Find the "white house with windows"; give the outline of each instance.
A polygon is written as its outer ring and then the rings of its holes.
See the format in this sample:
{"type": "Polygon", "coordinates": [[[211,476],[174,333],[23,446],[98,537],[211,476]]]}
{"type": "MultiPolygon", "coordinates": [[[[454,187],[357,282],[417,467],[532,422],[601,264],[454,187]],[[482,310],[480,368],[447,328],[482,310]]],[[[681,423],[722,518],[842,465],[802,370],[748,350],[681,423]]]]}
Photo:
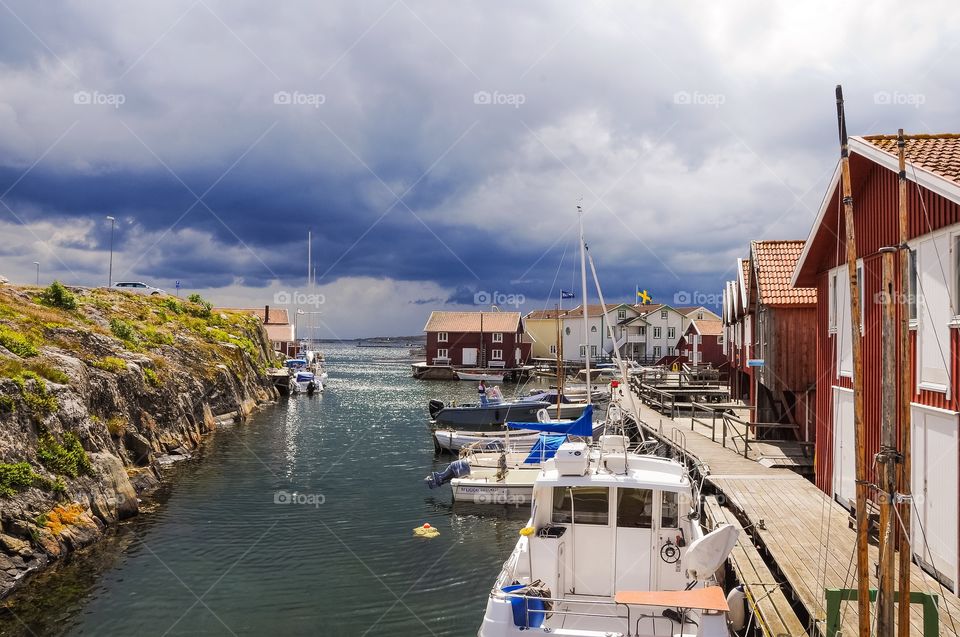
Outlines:
{"type": "MultiPolygon", "coordinates": [[[[591,360],[605,359],[610,357],[615,348],[623,357],[634,358],[632,352],[640,350],[645,338],[645,330],[642,321],[636,322],[640,315],[638,307],[627,304],[607,304],[605,309],[599,304],[589,304],[587,308],[587,338],[583,338],[584,327],[582,306],[565,311],[560,315],[564,360],[572,362],[583,362],[588,352],[591,360]]],[[[555,353],[555,348],[550,348],[550,353],[555,353]]]]}
{"type": "Polygon", "coordinates": [[[635,358],[658,360],[662,357],[680,355],[679,343],[691,321],[688,317],[670,306],[663,304],[654,304],[650,305],[634,305],[639,315],[629,323],[639,328],[644,332],[643,348],[635,358]]]}

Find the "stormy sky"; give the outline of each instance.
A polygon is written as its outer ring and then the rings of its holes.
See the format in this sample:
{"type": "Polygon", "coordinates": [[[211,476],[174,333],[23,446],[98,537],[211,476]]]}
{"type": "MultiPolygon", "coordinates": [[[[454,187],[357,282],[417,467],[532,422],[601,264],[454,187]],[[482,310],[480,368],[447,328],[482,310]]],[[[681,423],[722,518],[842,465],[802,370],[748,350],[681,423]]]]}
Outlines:
{"type": "Polygon", "coordinates": [[[751,239],[805,239],[837,158],[834,84],[844,84],[851,134],[956,131],[958,6],[951,3],[746,3],[372,1],[263,3],[242,1],[86,2],[0,1],[0,276],[32,284],[38,260],[42,283],[106,284],[111,216],[116,217],[114,279],[141,280],[173,292],[175,280],[222,305],[275,305],[300,300],[327,338],[418,333],[431,309],[475,309],[492,301],[504,309],[550,307],[560,287],[578,287],[576,205],[582,204],[587,235],[607,300],[630,300],[637,285],[650,290],[655,301],[713,303],[751,239]],[[317,289],[307,289],[307,231],[312,231],[317,289]]]}

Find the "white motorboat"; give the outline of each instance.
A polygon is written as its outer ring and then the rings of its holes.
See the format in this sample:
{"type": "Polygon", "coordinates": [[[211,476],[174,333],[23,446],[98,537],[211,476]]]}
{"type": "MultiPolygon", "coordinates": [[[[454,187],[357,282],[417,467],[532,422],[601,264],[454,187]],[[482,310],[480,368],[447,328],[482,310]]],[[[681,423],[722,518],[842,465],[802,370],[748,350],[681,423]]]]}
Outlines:
{"type": "Polygon", "coordinates": [[[739,530],[726,524],[704,537],[694,507],[699,498],[684,466],[674,460],[629,452],[625,436],[605,436],[600,446],[592,449],[584,443],[562,443],[554,459],[547,461],[534,482],[531,517],[493,586],[478,637],[561,635],[584,637],[673,637],[677,636],[728,637],[726,613],[729,609],[722,588],[716,585],[716,573],[736,543],[739,530]]]}
{"type": "Polygon", "coordinates": [[[504,382],[505,372],[479,371],[456,370],[455,373],[458,379],[462,381],[472,381],[477,382],[482,381],[486,383],[500,383],[504,382]]]}
{"type": "MultiPolygon", "coordinates": [[[[494,431],[462,431],[450,429],[436,429],[432,432],[435,451],[443,453],[459,454],[463,449],[470,447],[487,451],[492,451],[504,449],[506,445],[505,434],[504,430],[494,431]]],[[[529,451],[539,438],[539,432],[521,430],[510,434],[510,447],[515,450],[524,451],[529,451]]]]}
{"type": "Polygon", "coordinates": [[[291,394],[304,394],[311,395],[316,392],[321,392],[325,389],[323,383],[313,372],[302,370],[294,373],[289,384],[291,394]]]}
{"type": "Polygon", "coordinates": [[[534,436],[533,443],[529,443],[529,434],[524,433],[519,443],[515,440],[519,434],[505,432],[498,450],[490,450],[490,445],[481,443],[460,448],[461,458],[441,472],[434,472],[424,480],[431,489],[450,483],[454,501],[464,501],[480,504],[508,504],[517,505],[530,503],[534,482],[544,462],[552,458],[561,444],[573,437],[577,439],[588,439],[603,430],[604,424],[594,425],[592,421],[593,411],[592,406],[584,410],[580,418],[575,421],[547,421],[535,423],[508,423],[509,428],[531,429],[534,436]]]}

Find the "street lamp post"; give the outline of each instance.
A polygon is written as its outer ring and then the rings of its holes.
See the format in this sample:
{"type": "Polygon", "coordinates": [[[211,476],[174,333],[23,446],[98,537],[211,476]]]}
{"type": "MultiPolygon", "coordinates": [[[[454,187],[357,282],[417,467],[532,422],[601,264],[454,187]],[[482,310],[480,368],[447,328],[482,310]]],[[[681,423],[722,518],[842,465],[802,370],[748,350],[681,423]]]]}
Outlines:
{"type": "Polygon", "coordinates": [[[108,216],[105,218],[111,222],[110,245],[109,269],[108,280],[108,288],[112,286],[112,269],[113,249],[113,245],[115,222],[115,217],[111,216],[108,216]]]}
{"type": "Polygon", "coordinates": [[[39,278],[40,280],[40,263],[36,261],[32,264],[36,266],[36,284],[39,288],[40,283],[39,278]]]}

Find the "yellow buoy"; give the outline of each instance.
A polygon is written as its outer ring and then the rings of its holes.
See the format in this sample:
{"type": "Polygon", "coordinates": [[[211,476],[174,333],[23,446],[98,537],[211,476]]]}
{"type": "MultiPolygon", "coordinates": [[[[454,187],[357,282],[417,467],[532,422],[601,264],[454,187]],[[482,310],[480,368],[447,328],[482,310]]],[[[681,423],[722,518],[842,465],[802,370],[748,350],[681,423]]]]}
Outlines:
{"type": "Polygon", "coordinates": [[[534,526],[527,526],[523,528],[519,532],[521,536],[528,537],[534,534],[536,530],[534,526]]]}
{"type": "Polygon", "coordinates": [[[424,525],[420,527],[413,528],[414,537],[421,537],[430,539],[436,537],[440,535],[439,531],[428,523],[424,523],[424,525]]]}

